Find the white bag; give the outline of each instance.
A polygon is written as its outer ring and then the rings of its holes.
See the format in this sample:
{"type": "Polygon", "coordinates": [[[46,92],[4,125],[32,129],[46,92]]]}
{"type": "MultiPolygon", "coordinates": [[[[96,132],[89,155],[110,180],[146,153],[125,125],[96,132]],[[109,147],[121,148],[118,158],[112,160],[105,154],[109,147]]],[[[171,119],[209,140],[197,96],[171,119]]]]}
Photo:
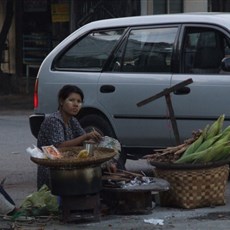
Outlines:
{"type": "Polygon", "coordinates": [[[2,215],[6,215],[15,209],[15,205],[14,205],[7,200],[4,195],[0,193],[0,214],[2,215]]]}
{"type": "Polygon", "coordinates": [[[113,160],[118,161],[119,157],[120,157],[121,145],[118,140],[108,136],[104,136],[103,138],[98,145],[98,147],[102,147],[114,149],[114,150],[117,154],[110,160],[106,162],[105,162],[101,165],[102,169],[104,169],[108,168],[108,164],[109,165],[115,161],[113,160]]]}

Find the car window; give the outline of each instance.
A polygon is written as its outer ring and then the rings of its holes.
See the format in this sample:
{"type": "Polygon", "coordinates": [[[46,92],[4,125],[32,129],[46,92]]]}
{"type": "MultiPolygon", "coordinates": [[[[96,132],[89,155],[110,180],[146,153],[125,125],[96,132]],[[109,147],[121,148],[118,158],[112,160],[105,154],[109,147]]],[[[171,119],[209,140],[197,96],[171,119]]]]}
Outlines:
{"type": "Polygon", "coordinates": [[[131,30],[127,39],[116,52],[110,66],[109,70],[116,72],[116,71],[123,72],[162,72],[166,73],[171,71],[171,61],[174,43],[178,29],[176,26],[171,28],[155,28],[139,29],[135,29],[131,30]]]}
{"type": "Polygon", "coordinates": [[[94,69],[101,70],[105,62],[113,49],[115,45],[122,35],[125,29],[120,29],[118,30],[96,31],[92,32],[80,40],[76,42],[63,54],[59,57],[55,63],[55,68],[60,68],[83,69],[94,69]]]}
{"type": "Polygon", "coordinates": [[[183,53],[183,67],[185,73],[204,74],[212,74],[219,73],[220,71],[221,60],[228,55],[229,51],[229,43],[230,45],[229,39],[226,35],[219,31],[212,28],[196,27],[191,27],[186,29],[184,40],[183,53]]]}

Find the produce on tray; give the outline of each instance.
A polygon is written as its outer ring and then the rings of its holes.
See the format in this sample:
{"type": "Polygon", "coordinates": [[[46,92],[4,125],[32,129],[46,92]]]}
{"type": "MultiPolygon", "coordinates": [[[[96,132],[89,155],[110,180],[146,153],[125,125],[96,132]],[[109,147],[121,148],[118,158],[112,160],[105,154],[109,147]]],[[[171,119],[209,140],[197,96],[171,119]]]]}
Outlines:
{"type": "Polygon", "coordinates": [[[223,126],[225,115],[221,115],[215,122],[210,125],[207,125],[203,130],[199,130],[193,133],[191,138],[185,140],[183,144],[173,147],[167,147],[169,148],[155,150],[153,154],[147,155],[144,158],[149,160],[158,162],[179,163],[204,163],[221,161],[226,160],[230,160],[230,126],[227,126],[223,131],[223,126]]]}
{"type": "Polygon", "coordinates": [[[89,156],[89,152],[85,149],[82,150],[78,153],[77,158],[87,158],[89,156]]]}
{"type": "Polygon", "coordinates": [[[61,152],[56,148],[52,145],[50,146],[43,146],[42,149],[43,151],[49,159],[55,159],[75,157],[76,159],[80,159],[89,157],[89,152],[85,149],[83,149],[79,151],[72,151],[74,150],[69,151],[61,152]]]}

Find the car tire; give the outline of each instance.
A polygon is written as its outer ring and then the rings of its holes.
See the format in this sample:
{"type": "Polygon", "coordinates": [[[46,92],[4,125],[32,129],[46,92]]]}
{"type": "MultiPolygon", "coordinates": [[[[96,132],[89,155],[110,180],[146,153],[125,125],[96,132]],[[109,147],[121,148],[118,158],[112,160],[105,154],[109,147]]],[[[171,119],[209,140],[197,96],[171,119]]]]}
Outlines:
{"type": "Polygon", "coordinates": [[[90,115],[86,115],[79,120],[80,123],[83,129],[87,132],[89,132],[94,129],[96,130],[104,136],[109,136],[115,138],[116,138],[115,134],[111,126],[108,121],[101,116],[96,114],[92,114],[90,115]]]}

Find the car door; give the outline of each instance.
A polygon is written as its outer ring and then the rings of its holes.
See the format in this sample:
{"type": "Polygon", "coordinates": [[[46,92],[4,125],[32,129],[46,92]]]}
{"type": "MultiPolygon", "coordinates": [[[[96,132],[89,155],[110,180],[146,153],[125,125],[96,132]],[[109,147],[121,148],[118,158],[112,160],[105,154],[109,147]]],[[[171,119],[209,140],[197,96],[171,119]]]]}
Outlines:
{"type": "Polygon", "coordinates": [[[48,113],[56,110],[58,105],[56,99],[58,91],[64,84],[75,84],[82,89],[84,96],[84,108],[98,108],[100,111],[100,106],[97,100],[97,83],[104,64],[109,56],[111,52],[123,33],[124,29],[101,30],[97,29],[98,30],[93,30],[79,36],[74,35],[69,37],[62,46],[52,52],[51,54],[43,64],[40,70],[39,75],[39,112],[44,112],[48,113]]]}
{"type": "Polygon", "coordinates": [[[165,98],[161,97],[154,101],[138,108],[137,103],[156,94],[169,87],[172,74],[171,71],[171,59],[178,30],[178,26],[157,26],[159,27],[137,28],[131,28],[119,47],[115,52],[106,70],[101,75],[98,84],[98,97],[99,101],[108,115],[116,135],[124,146],[129,147],[152,147],[169,145],[171,140],[169,123],[167,113],[167,108],[165,98]]]}
{"type": "Polygon", "coordinates": [[[211,124],[215,120],[222,114],[226,115],[225,124],[226,126],[229,121],[230,115],[229,102],[230,104],[230,73],[224,73],[220,71],[221,61],[225,56],[229,55],[230,43],[229,34],[225,31],[215,26],[205,25],[194,25],[184,25],[181,36],[181,43],[179,56],[181,68],[180,72],[173,75],[171,85],[177,84],[177,83],[192,77],[193,83],[182,89],[175,92],[172,96],[172,102],[181,140],[182,141],[191,136],[193,131],[204,128],[207,124],[211,124]]]}

